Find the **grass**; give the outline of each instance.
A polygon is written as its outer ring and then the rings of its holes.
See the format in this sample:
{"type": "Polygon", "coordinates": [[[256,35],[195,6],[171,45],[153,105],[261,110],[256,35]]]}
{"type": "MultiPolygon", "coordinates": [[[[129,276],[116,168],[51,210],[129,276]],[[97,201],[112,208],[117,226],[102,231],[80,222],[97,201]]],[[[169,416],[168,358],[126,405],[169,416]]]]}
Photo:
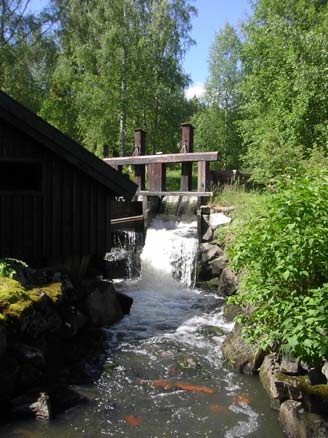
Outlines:
{"type": "Polygon", "coordinates": [[[222,246],[228,247],[233,243],[235,235],[240,231],[243,225],[249,221],[251,217],[260,214],[265,207],[266,203],[270,197],[270,193],[253,190],[251,191],[246,190],[244,186],[238,185],[226,185],[222,191],[216,193],[213,198],[210,205],[214,207],[234,207],[234,210],[228,213],[233,220],[229,226],[221,227],[217,228],[215,232],[215,239],[218,244],[222,246]]]}

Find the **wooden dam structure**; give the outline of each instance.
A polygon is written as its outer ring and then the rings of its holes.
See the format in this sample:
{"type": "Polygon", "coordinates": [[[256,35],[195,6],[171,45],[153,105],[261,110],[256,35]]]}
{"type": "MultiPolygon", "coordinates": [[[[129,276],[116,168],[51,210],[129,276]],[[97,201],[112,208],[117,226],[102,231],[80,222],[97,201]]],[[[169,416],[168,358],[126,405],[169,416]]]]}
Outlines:
{"type": "Polygon", "coordinates": [[[184,122],[181,126],[182,134],[180,152],[172,154],[164,154],[160,153],[153,155],[146,155],[146,132],[140,129],[135,130],[135,141],[134,150],[132,156],[115,158],[107,157],[108,153],[108,147],[104,146],[104,162],[108,164],[119,172],[123,172],[123,166],[134,166],[134,180],[139,189],[134,199],[142,197],[142,202],[126,203],[121,205],[117,204],[116,215],[112,220],[112,225],[113,229],[118,229],[138,227],[138,223],[145,221],[147,222],[149,210],[149,199],[154,198],[160,199],[166,196],[191,196],[198,197],[201,203],[203,199],[212,196],[213,192],[209,191],[209,181],[210,162],[218,161],[218,152],[193,152],[193,137],[194,129],[192,125],[184,122]],[[174,191],[166,190],[166,179],[167,165],[181,163],[180,190],[174,191]],[[197,190],[192,190],[192,177],[193,163],[197,162],[197,190]],[[146,173],[148,177],[148,187],[146,190],[146,173]]]}

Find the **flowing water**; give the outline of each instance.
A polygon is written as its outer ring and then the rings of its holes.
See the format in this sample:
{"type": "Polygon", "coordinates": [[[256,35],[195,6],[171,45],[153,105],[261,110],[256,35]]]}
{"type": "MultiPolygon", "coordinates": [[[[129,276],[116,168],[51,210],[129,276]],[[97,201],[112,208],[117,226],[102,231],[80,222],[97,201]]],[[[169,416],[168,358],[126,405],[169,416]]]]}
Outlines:
{"type": "Polygon", "coordinates": [[[91,399],[89,406],[76,408],[60,416],[51,423],[20,423],[6,432],[6,437],[68,437],[115,437],[148,438],[212,437],[223,438],[243,437],[258,438],[280,438],[284,436],[279,427],[276,413],[270,409],[268,399],[256,377],[245,377],[230,371],[223,362],[220,350],[224,337],[232,328],[232,323],[225,321],[223,314],[223,300],[214,295],[194,289],[195,259],[197,249],[196,232],[196,223],[178,223],[173,220],[156,219],[148,231],[145,245],[142,255],[142,268],[140,280],[122,282],[116,286],[134,299],[131,314],[115,325],[105,330],[107,338],[106,363],[102,377],[93,385],[77,388],[91,399]]]}

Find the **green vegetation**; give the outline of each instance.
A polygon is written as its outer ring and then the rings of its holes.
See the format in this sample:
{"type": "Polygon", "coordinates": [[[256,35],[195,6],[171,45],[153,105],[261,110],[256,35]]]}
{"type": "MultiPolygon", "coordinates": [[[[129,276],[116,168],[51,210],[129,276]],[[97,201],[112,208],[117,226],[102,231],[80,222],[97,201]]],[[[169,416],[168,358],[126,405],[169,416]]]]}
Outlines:
{"type": "Polygon", "coordinates": [[[5,320],[8,318],[19,318],[21,314],[35,302],[39,300],[45,293],[55,304],[61,296],[62,288],[61,283],[53,283],[36,288],[25,288],[20,282],[15,279],[17,272],[27,267],[26,263],[14,259],[7,258],[3,259],[0,259],[0,320],[5,320]]]}
{"type": "Polygon", "coordinates": [[[262,192],[255,190],[246,190],[244,186],[236,184],[235,185],[225,186],[222,191],[216,193],[212,201],[212,205],[216,207],[233,207],[233,210],[227,213],[233,220],[229,226],[219,227],[215,230],[215,239],[220,246],[229,247],[233,244],[235,237],[249,220],[261,212],[264,208],[267,198],[270,198],[270,194],[266,192],[262,192]]]}
{"type": "Polygon", "coordinates": [[[250,342],[261,340],[263,348],[276,347],[289,352],[313,364],[319,362],[328,352],[328,322],[327,318],[328,302],[328,170],[312,166],[293,178],[287,177],[277,185],[276,192],[266,199],[261,215],[256,215],[240,229],[231,249],[232,262],[235,269],[244,272],[238,295],[232,299],[233,303],[242,306],[248,311],[237,319],[244,323],[244,333],[250,342]]]}

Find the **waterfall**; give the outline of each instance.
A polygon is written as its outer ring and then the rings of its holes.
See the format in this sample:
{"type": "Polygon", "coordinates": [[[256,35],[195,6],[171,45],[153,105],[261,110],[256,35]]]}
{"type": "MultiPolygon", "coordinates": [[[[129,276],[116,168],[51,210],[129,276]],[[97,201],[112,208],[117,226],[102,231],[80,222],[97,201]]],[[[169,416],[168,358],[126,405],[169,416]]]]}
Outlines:
{"type": "Polygon", "coordinates": [[[126,278],[131,279],[139,276],[140,272],[140,255],[144,241],[144,237],[143,233],[130,230],[123,230],[121,231],[116,231],[113,235],[113,247],[110,252],[105,255],[105,260],[108,264],[108,278],[126,278]]]}
{"type": "Polygon", "coordinates": [[[148,228],[144,247],[141,256],[141,280],[143,287],[162,288],[167,288],[174,283],[179,282],[182,286],[189,287],[194,287],[196,271],[196,259],[198,247],[197,232],[197,221],[187,222],[179,221],[177,217],[157,216],[152,222],[148,228]]]}

